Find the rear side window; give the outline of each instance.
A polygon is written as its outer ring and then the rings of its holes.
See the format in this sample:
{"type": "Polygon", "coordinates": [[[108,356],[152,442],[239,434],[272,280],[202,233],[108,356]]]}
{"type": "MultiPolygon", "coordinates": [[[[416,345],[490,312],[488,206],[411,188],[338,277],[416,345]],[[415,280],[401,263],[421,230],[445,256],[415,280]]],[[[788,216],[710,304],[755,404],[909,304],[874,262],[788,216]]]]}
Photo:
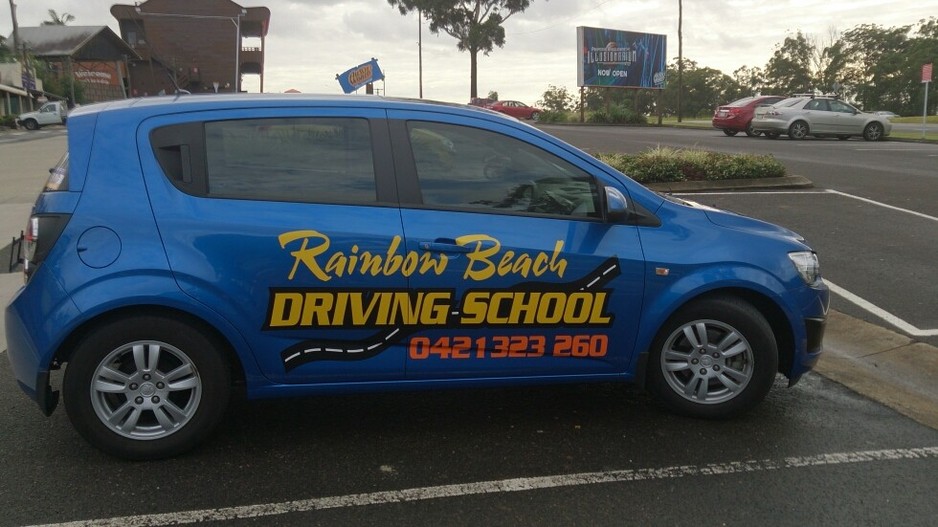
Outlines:
{"type": "Polygon", "coordinates": [[[287,118],[279,119],[219,121],[205,123],[205,158],[208,196],[228,198],[285,201],[356,203],[375,203],[377,199],[372,144],[369,122],[365,119],[343,118],[287,118]]]}
{"type": "Polygon", "coordinates": [[[526,213],[583,217],[600,217],[599,193],[594,179],[578,168],[548,152],[516,139],[493,132],[470,127],[428,122],[410,121],[407,126],[424,206],[465,209],[481,211],[526,213]]]}
{"type": "Polygon", "coordinates": [[[359,118],[275,118],[182,123],[154,129],[150,135],[153,150],[163,172],[172,184],[182,191],[195,196],[252,200],[368,204],[377,202],[374,156],[370,121],[359,118]]]}

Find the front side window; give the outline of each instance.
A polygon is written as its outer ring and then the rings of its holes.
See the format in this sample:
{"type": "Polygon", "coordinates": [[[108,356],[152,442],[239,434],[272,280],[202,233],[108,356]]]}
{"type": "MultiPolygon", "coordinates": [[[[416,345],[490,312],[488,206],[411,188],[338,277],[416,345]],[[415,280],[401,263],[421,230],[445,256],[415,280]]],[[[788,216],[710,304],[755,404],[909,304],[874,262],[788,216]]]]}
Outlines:
{"type": "Polygon", "coordinates": [[[831,101],[830,104],[832,111],[841,113],[855,114],[855,109],[850,105],[840,101],[831,101]]]}
{"type": "Polygon", "coordinates": [[[341,203],[374,203],[377,199],[370,127],[367,120],[350,118],[283,118],[209,122],[205,124],[207,195],[217,197],[260,200],[341,203]]]}
{"type": "Polygon", "coordinates": [[[594,179],[580,169],[552,154],[522,141],[486,130],[446,124],[413,121],[408,123],[408,130],[424,205],[494,212],[513,212],[596,218],[600,216],[599,193],[594,179]]]}

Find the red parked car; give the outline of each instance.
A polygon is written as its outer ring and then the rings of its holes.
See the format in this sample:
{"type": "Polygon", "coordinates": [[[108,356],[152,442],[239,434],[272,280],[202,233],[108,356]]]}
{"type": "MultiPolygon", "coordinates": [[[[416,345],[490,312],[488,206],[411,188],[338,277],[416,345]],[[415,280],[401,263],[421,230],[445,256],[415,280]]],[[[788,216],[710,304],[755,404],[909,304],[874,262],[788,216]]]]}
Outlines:
{"type": "Polygon", "coordinates": [[[727,136],[734,136],[739,132],[744,132],[750,137],[760,135],[751,129],[751,122],[756,108],[763,105],[772,105],[784,99],[782,96],[749,96],[716,108],[712,120],[713,127],[722,130],[727,136]]]}
{"type": "Polygon", "coordinates": [[[541,110],[537,108],[528,106],[518,101],[507,100],[505,101],[496,101],[487,107],[488,108],[514,117],[520,119],[530,119],[536,121],[541,110]]]}

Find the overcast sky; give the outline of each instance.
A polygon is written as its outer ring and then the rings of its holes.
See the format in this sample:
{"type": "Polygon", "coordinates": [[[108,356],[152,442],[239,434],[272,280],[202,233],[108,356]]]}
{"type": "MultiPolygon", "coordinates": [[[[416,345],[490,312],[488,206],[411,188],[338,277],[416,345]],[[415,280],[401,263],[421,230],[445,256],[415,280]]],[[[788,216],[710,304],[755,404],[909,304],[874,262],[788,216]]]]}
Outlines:
{"type": "MultiPolygon", "coordinates": [[[[271,12],[270,29],[265,43],[266,63],[264,90],[278,93],[292,88],[307,93],[342,93],[334,75],[375,57],[387,77],[383,88],[389,96],[418,97],[418,22],[416,14],[402,16],[384,0],[241,0],[243,7],[267,6],[271,12]]],[[[829,41],[832,31],[842,32],[864,23],[889,27],[918,24],[920,19],[938,15],[938,0],[684,0],[683,5],[684,57],[730,75],[742,65],[764,67],[779,42],[799,30],[822,41],[829,41]]],[[[576,26],[588,26],[667,35],[667,55],[670,61],[678,55],[678,0],[532,0],[530,8],[506,21],[506,45],[486,57],[480,55],[478,88],[481,96],[494,89],[502,99],[517,99],[533,105],[550,84],[576,91],[576,26]]],[[[423,27],[423,97],[454,102],[467,102],[469,94],[469,55],[456,50],[456,40],[444,34],[431,35],[425,23],[423,27]]],[[[119,29],[109,10],[114,1],[110,0],[15,0],[20,27],[35,26],[48,19],[49,8],[76,17],[69,25],[108,25],[119,35],[119,29]]],[[[0,2],[0,34],[7,36],[13,31],[8,1],[0,2]]],[[[258,75],[244,75],[243,87],[249,91],[258,92],[258,75]]]]}

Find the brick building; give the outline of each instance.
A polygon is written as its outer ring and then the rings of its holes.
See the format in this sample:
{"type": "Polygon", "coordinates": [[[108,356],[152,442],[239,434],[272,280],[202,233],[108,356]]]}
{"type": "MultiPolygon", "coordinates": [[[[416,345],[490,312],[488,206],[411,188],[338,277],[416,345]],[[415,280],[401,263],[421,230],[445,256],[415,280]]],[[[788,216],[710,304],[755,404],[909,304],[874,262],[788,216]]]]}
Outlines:
{"type": "Polygon", "coordinates": [[[265,7],[245,8],[229,0],[150,0],[134,5],[112,5],[110,12],[119,22],[121,36],[140,57],[129,64],[131,96],[142,96],[176,92],[175,85],[192,93],[231,92],[241,91],[242,75],[249,74],[260,75],[260,90],[263,91],[264,64],[264,41],[268,30],[270,11],[265,7]]]}

